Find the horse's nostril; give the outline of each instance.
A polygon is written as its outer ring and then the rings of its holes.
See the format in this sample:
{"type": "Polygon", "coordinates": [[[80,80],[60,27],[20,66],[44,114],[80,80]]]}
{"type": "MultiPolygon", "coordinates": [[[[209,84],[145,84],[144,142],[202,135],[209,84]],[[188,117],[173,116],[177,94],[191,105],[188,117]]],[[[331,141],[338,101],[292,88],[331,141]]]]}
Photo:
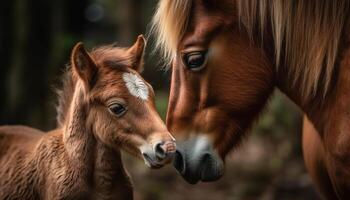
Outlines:
{"type": "Polygon", "coordinates": [[[182,154],[178,151],[175,152],[175,157],[173,163],[173,165],[180,174],[184,174],[185,172],[185,167],[186,167],[184,158],[182,154]]]}
{"type": "Polygon", "coordinates": [[[211,168],[214,163],[213,157],[210,154],[206,153],[204,154],[203,154],[200,160],[200,165],[202,169],[200,170],[204,170],[208,168],[211,168]]]}
{"type": "Polygon", "coordinates": [[[164,149],[163,145],[165,144],[162,143],[160,143],[156,145],[155,148],[155,153],[158,159],[162,159],[166,158],[166,154],[167,154],[165,150],[164,149]]]}
{"type": "Polygon", "coordinates": [[[216,158],[211,155],[207,153],[202,156],[200,164],[201,168],[200,167],[201,180],[204,181],[214,181],[218,179],[222,176],[222,170],[215,159],[216,158]]]}

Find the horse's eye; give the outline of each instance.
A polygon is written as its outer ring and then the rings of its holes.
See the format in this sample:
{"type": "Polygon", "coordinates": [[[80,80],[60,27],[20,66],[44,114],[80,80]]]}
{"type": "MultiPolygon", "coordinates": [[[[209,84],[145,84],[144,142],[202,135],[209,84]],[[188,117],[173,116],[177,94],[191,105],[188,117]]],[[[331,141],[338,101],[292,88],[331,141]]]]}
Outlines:
{"type": "Polygon", "coordinates": [[[199,71],[205,67],[206,61],[207,60],[206,57],[207,52],[205,51],[198,51],[194,52],[191,52],[183,55],[183,61],[187,68],[192,71],[199,71]]]}
{"type": "Polygon", "coordinates": [[[127,110],[126,110],[125,106],[122,106],[124,105],[117,103],[113,103],[115,104],[112,104],[109,106],[108,107],[111,113],[118,117],[120,117],[125,114],[127,110]]]}

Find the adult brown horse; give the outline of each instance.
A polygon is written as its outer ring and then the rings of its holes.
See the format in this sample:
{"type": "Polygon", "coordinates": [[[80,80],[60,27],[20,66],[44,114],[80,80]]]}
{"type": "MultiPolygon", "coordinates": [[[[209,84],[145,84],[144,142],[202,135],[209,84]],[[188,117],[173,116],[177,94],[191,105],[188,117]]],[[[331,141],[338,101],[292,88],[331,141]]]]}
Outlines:
{"type": "Polygon", "coordinates": [[[186,180],[191,183],[216,180],[223,175],[224,158],[241,140],[245,133],[263,110],[275,87],[282,91],[303,110],[311,122],[305,128],[304,154],[308,168],[320,191],[327,197],[345,199],[350,197],[350,75],[349,18],[350,4],[348,0],[321,1],[311,0],[284,1],[273,0],[161,0],[154,18],[152,31],[157,35],[157,45],[164,54],[165,61],[171,63],[172,69],[171,91],[167,119],[168,128],[180,141],[174,165],[186,180]]]}

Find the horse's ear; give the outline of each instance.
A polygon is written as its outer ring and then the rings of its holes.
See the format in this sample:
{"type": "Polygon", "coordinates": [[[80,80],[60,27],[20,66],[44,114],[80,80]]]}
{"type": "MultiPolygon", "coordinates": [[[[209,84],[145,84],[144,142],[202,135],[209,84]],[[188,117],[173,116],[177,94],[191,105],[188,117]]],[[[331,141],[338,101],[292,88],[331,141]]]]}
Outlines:
{"type": "Polygon", "coordinates": [[[85,86],[88,90],[92,88],[94,84],[94,80],[97,73],[97,67],[95,63],[88,53],[85,49],[83,43],[79,42],[80,43],[76,44],[72,51],[71,60],[72,68],[74,73],[83,81],[85,86]]]}
{"type": "Polygon", "coordinates": [[[133,46],[128,49],[129,54],[130,53],[132,59],[131,63],[132,61],[131,65],[133,69],[139,72],[142,72],[143,70],[143,61],[144,53],[146,45],[146,40],[143,35],[139,35],[136,41],[133,46]]]}

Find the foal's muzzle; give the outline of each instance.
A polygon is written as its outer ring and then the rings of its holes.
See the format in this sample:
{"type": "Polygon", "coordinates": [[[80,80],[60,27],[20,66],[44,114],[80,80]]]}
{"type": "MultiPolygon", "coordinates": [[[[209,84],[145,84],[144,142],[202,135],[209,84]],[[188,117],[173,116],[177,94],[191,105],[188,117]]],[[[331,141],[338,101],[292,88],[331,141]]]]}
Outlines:
{"type": "Polygon", "coordinates": [[[209,142],[205,137],[197,137],[186,141],[182,143],[178,143],[177,149],[173,163],[173,164],[176,169],[182,176],[186,181],[192,184],[195,184],[199,181],[209,182],[210,181],[215,181],[222,177],[224,169],[224,165],[222,159],[218,155],[209,142]]]}
{"type": "Polygon", "coordinates": [[[141,152],[145,162],[145,164],[151,168],[159,168],[168,163],[174,158],[174,155],[176,150],[176,146],[175,142],[171,141],[166,141],[168,142],[158,142],[153,145],[154,146],[148,145],[142,146],[141,148],[141,152]]]}

